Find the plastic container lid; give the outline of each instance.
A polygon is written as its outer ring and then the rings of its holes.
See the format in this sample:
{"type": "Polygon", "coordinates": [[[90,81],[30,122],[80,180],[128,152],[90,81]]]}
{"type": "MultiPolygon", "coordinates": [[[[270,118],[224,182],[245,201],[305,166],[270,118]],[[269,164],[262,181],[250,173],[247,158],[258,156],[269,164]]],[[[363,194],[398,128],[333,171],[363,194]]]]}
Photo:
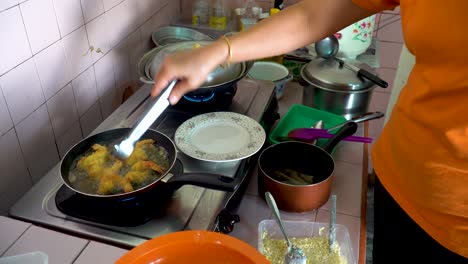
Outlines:
{"type": "Polygon", "coordinates": [[[48,255],[40,251],[36,251],[32,252],[23,254],[0,258],[0,264],[25,264],[23,263],[32,264],[48,264],[48,255]]]}
{"type": "Polygon", "coordinates": [[[367,79],[359,78],[355,72],[344,66],[340,66],[339,62],[333,59],[319,59],[313,60],[304,66],[301,71],[302,78],[310,84],[326,90],[341,91],[353,91],[364,90],[373,86],[373,83],[367,79]]]}

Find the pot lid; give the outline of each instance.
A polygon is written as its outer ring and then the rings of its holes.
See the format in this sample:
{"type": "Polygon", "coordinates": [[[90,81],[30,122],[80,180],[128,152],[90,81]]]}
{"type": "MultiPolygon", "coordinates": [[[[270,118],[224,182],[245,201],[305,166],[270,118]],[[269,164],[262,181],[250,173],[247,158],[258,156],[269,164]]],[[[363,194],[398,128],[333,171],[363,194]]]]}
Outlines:
{"type": "MultiPolygon", "coordinates": [[[[185,41],[176,43],[168,44],[162,47],[158,52],[154,54],[153,58],[149,59],[145,67],[145,72],[146,76],[152,80],[155,75],[158,71],[165,57],[170,54],[174,52],[185,50],[190,50],[210,43],[213,41],[185,41]]],[[[207,76],[207,80],[203,83],[201,87],[204,88],[213,87],[224,84],[236,79],[243,74],[247,70],[244,63],[234,63],[227,67],[222,67],[220,66],[216,68],[207,76]]]]}
{"type": "Polygon", "coordinates": [[[365,89],[374,86],[372,82],[366,79],[358,77],[356,72],[353,71],[347,67],[340,64],[337,60],[331,59],[324,59],[320,58],[311,61],[302,68],[301,73],[302,78],[310,84],[321,88],[340,91],[353,91],[365,89]]]}

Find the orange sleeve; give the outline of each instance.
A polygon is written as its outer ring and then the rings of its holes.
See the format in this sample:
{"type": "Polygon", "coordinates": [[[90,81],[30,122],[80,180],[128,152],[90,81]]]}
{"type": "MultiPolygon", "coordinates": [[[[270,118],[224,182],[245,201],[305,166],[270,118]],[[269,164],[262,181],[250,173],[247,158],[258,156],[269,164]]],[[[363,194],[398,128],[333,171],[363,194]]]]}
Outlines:
{"type": "Polygon", "coordinates": [[[384,10],[392,10],[398,6],[399,4],[399,0],[352,0],[355,4],[365,9],[373,11],[377,13],[380,12],[384,10]]]}

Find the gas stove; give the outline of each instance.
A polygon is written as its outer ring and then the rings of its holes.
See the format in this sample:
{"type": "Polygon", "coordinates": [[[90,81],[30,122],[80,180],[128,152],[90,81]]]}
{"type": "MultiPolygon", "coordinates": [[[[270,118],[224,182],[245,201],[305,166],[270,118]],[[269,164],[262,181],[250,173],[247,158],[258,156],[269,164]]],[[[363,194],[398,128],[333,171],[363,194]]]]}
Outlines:
{"type": "MultiPolygon", "coordinates": [[[[17,202],[10,210],[10,216],[62,231],[127,248],[132,248],[149,239],[169,233],[184,230],[209,230],[226,233],[232,232],[236,222],[243,221],[236,215],[237,207],[241,201],[256,162],[257,155],[241,160],[230,162],[209,162],[196,160],[178,151],[176,165],[173,172],[207,172],[240,179],[241,185],[233,192],[227,192],[186,185],[177,190],[172,196],[164,198],[150,192],[140,196],[111,202],[98,202],[73,192],[63,184],[60,175],[60,164],[56,165],[17,202]]],[[[231,89],[215,95],[184,98],[177,105],[169,107],[156,121],[151,128],[165,134],[172,139],[178,126],[190,118],[199,114],[216,111],[231,111],[247,115],[261,123],[267,133],[278,117],[278,107],[274,91],[274,84],[270,82],[242,79],[231,89]]],[[[141,88],[102,123],[92,134],[118,127],[131,127],[146,108],[151,87],[146,85],[141,88]]]]}

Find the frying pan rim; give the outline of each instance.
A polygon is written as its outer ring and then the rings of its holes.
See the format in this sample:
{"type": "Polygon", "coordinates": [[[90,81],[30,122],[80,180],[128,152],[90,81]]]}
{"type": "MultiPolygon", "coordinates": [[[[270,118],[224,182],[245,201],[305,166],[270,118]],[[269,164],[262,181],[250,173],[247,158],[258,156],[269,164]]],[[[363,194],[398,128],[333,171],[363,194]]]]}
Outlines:
{"type": "Polygon", "coordinates": [[[262,173],[264,175],[273,181],[279,184],[285,185],[289,187],[299,188],[309,188],[313,186],[317,186],[330,180],[333,176],[335,171],[336,165],[334,158],[328,152],[321,148],[313,144],[305,142],[295,141],[291,141],[287,142],[280,142],[276,144],[274,144],[264,149],[260,154],[258,160],[258,167],[262,173]],[[277,180],[272,177],[262,168],[261,163],[262,157],[265,152],[270,149],[276,146],[276,147],[282,144],[287,144],[285,143],[292,144],[290,143],[297,144],[305,144],[309,146],[311,146],[318,149],[323,153],[325,154],[331,159],[333,167],[332,170],[328,176],[323,180],[317,183],[300,185],[296,185],[283,182],[277,180]]]}
{"type": "MultiPolygon", "coordinates": [[[[170,165],[164,174],[157,179],[151,183],[135,190],[129,192],[107,195],[94,194],[88,193],[78,190],[70,185],[65,179],[63,172],[64,162],[65,159],[70,158],[70,153],[74,150],[80,145],[94,137],[96,137],[108,133],[119,131],[123,131],[130,132],[132,128],[125,127],[120,128],[114,128],[99,132],[91,135],[81,140],[70,148],[63,157],[60,162],[60,177],[64,185],[74,192],[90,197],[108,199],[125,197],[144,190],[156,184],[164,178],[165,178],[170,171],[173,167],[177,160],[177,151],[174,142],[167,136],[163,133],[153,129],[146,129],[151,133],[158,134],[166,138],[172,144],[174,151],[174,157],[170,165]]],[[[170,152],[166,149],[165,150],[169,152],[170,152]]],[[[70,170],[70,168],[67,169],[70,170]]]]}

